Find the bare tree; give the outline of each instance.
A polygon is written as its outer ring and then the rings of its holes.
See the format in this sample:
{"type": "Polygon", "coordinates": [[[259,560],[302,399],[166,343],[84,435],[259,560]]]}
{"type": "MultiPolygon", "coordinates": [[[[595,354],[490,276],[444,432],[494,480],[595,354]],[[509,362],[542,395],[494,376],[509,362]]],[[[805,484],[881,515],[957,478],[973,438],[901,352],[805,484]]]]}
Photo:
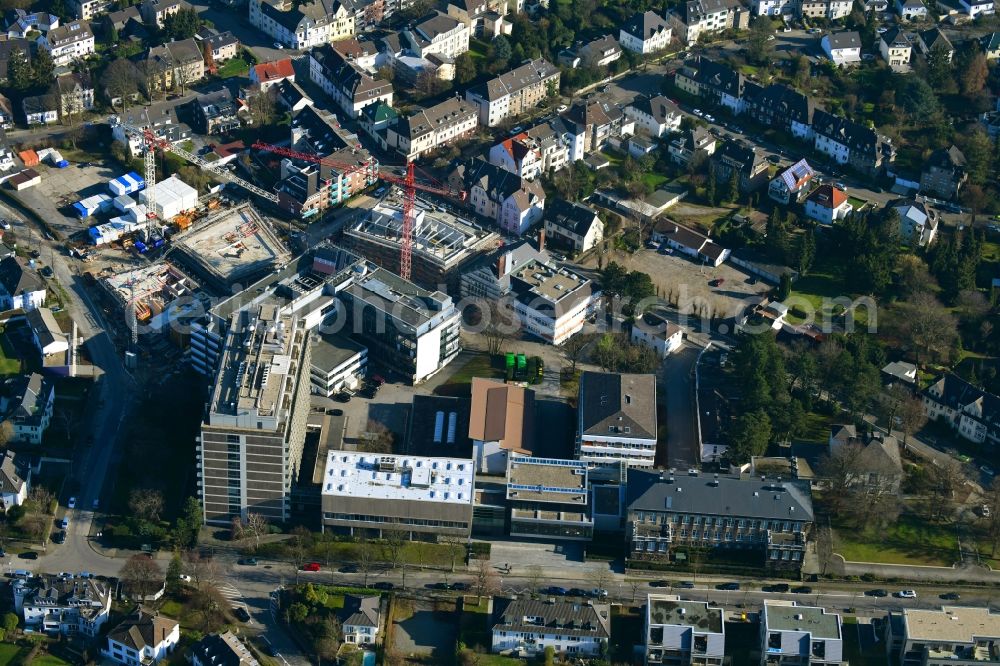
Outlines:
{"type": "Polygon", "coordinates": [[[194,585],[200,589],[213,587],[218,580],[221,573],[218,565],[212,557],[204,556],[198,551],[193,549],[185,552],[183,567],[186,574],[190,576],[194,585]]]}
{"type": "Polygon", "coordinates": [[[852,442],[838,447],[830,454],[821,458],[818,470],[828,487],[827,495],[830,499],[831,505],[834,513],[841,513],[849,500],[850,488],[863,472],[861,461],[864,448],[860,443],[852,442]]]}
{"type": "Polygon", "coordinates": [[[300,570],[305,563],[308,556],[312,540],[312,535],[306,527],[298,526],[292,530],[292,538],[289,543],[289,551],[296,569],[300,570]]]}
{"type": "Polygon", "coordinates": [[[492,596],[500,591],[500,587],[498,575],[488,559],[479,559],[477,562],[475,576],[475,585],[477,596],[477,605],[482,602],[482,596],[492,596]]]}
{"type": "Polygon", "coordinates": [[[144,602],[147,596],[153,594],[164,585],[164,574],[158,563],[146,554],[135,554],[127,560],[120,570],[119,576],[130,594],[139,598],[140,602],[144,602]]]}
{"type": "Polygon", "coordinates": [[[254,513],[248,513],[245,519],[238,517],[233,518],[232,537],[234,541],[243,542],[253,553],[259,548],[261,537],[267,534],[269,530],[269,525],[267,519],[260,514],[254,513]]]}
{"type": "Polygon", "coordinates": [[[120,102],[121,107],[123,111],[127,100],[137,93],[140,77],[140,73],[132,62],[122,57],[111,62],[102,74],[101,83],[109,100],[113,105],[116,100],[120,102]]]}
{"type": "Polygon", "coordinates": [[[406,533],[400,530],[392,529],[383,531],[385,559],[393,570],[397,569],[402,562],[403,551],[406,541],[406,533]]]}
{"type": "Polygon", "coordinates": [[[909,395],[900,405],[898,412],[899,424],[899,429],[904,433],[903,444],[905,445],[908,437],[923,427],[926,423],[928,418],[925,407],[921,399],[913,395],[909,395]]]}
{"type": "Polygon", "coordinates": [[[359,571],[364,575],[364,587],[367,587],[369,575],[375,563],[375,553],[372,545],[367,538],[362,538],[359,546],[357,558],[357,564],[359,571]]]}
{"type": "Polygon", "coordinates": [[[591,337],[582,333],[578,333],[564,342],[561,348],[561,350],[566,359],[571,365],[571,374],[575,374],[577,369],[578,362],[582,357],[586,347],[591,342],[591,337]]]}
{"type": "Polygon", "coordinates": [[[949,518],[953,517],[956,500],[956,494],[966,480],[960,464],[955,459],[949,459],[927,466],[930,471],[929,477],[928,516],[933,519],[949,518]]]}
{"type": "Polygon", "coordinates": [[[373,419],[368,419],[365,433],[363,433],[358,443],[358,450],[363,452],[374,453],[382,453],[387,454],[392,453],[395,442],[395,435],[387,426],[380,422],[373,419]]]}
{"type": "Polygon", "coordinates": [[[52,504],[54,500],[54,495],[48,488],[39,485],[31,488],[28,498],[30,502],[34,504],[37,512],[45,514],[50,514],[52,509],[52,504]]]}
{"type": "Polygon", "coordinates": [[[996,555],[997,551],[1000,546],[1000,477],[995,477],[984,495],[984,506],[990,512],[985,516],[987,532],[991,540],[991,557],[996,555]]]}
{"type": "Polygon", "coordinates": [[[541,582],[543,578],[543,571],[540,565],[531,565],[527,568],[526,573],[532,593],[537,593],[540,588],[541,582]]]}
{"type": "Polygon", "coordinates": [[[14,438],[13,424],[9,420],[0,421],[0,447],[5,448],[14,438]]]}
{"type": "Polygon", "coordinates": [[[457,561],[464,551],[464,546],[462,541],[456,537],[444,536],[439,539],[439,542],[447,547],[450,558],[450,572],[453,573],[456,571],[456,565],[457,561]]]}
{"type": "Polygon", "coordinates": [[[277,87],[272,87],[264,91],[260,91],[249,95],[246,101],[249,114],[252,124],[257,127],[263,127],[273,123],[277,114],[277,87]]]}
{"type": "Polygon", "coordinates": [[[164,505],[164,501],[162,493],[158,490],[148,489],[136,489],[131,492],[129,498],[129,508],[135,515],[141,519],[153,522],[158,521],[164,505]]]}
{"type": "Polygon", "coordinates": [[[638,592],[642,585],[642,580],[634,579],[629,582],[631,593],[631,602],[635,604],[638,592]]]}
{"type": "Polygon", "coordinates": [[[509,303],[490,301],[486,308],[489,318],[486,324],[483,328],[482,333],[487,342],[487,352],[493,356],[502,353],[505,342],[519,330],[519,322],[516,314],[511,309],[509,303]]]}
{"type": "Polygon", "coordinates": [[[588,573],[588,578],[594,585],[597,590],[605,590],[610,579],[610,574],[607,566],[600,564],[591,568],[588,573]]]}

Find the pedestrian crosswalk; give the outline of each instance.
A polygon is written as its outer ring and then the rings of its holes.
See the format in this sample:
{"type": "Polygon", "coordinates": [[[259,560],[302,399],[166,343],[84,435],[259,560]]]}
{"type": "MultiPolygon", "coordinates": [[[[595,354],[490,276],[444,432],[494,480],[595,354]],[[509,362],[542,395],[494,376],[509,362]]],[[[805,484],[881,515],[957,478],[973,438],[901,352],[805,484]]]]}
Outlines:
{"type": "MultiPolygon", "coordinates": [[[[249,608],[246,603],[242,594],[235,586],[228,582],[221,582],[216,586],[219,592],[229,603],[232,608],[242,608],[249,616],[249,608]]],[[[246,623],[253,624],[252,616],[246,623]]]]}

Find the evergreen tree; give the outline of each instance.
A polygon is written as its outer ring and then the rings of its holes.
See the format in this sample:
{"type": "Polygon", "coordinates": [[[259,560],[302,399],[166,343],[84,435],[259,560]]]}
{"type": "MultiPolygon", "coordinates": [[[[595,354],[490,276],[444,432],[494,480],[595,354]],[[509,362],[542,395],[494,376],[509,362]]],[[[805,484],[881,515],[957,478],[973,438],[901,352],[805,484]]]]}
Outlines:
{"type": "Polygon", "coordinates": [[[11,54],[8,61],[8,81],[14,90],[23,91],[32,85],[32,69],[24,52],[19,49],[15,49],[11,54]]]}
{"type": "Polygon", "coordinates": [[[52,81],[54,77],[54,63],[48,51],[44,49],[39,49],[31,64],[33,83],[39,87],[47,87],[52,81]]]}
{"type": "Polygon", "coordinates": [[[814,232],[808,228],[805,233],[800,236],[798,251],[797,268],[801,275],[807,274],[813,263],[815,256],[816,248],[814,232]]]}
{"type": "Polygon", "coordinates": [[[715,169],[709,168],[706,184],[706,198],[709,204],[713,206],[717,204],[716,179],[715,169]]]}
{"type": "Polygon", "coordinates": [[[119,41],[119,35],[118,31],[113,22],[109,21],[105,36],[108,43],[112,45],[116,45],[119,41]]]}
{"type": "Polygon", "coordinates": [[[777,301],[784,301],[789,297],[791,290],[791,281],[789,273],[783,273],[780,278],[777,296],[777,301]]]}
{"type": "Polygon", "coordinates": [[[727,200],[731,202],[736,202],[739,197],[739,175],[736,169],[734,168],[731,173],[728,185],[728,193],[727,200]]]}

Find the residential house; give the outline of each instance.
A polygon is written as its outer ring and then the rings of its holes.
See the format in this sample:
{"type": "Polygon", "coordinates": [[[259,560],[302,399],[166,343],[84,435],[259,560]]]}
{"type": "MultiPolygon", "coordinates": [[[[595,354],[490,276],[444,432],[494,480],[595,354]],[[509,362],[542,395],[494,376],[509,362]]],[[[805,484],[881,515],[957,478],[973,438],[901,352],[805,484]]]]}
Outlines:
{"type": "Polygon", "coordinates": [[[15,611],[23,618],[25,627],[50,634],[79,635],[89,638],[96,638],[110,615],[112,592],[108,583],[91,577],[43,574],[25,578],[17,578],[11,584],[15,611]]]}
{"type": "MultiPolygon", "coordinates": [[[[757,551],[768,570],[800,570],[814,518],[811,494],[808,482],[762,478],[707,477],[696,473],[680,474],[632,468],[628,470],[626,497],[626,527],[631,559],[676,559],[676,553],[689,553],[691,548],[757,551]]],[[[753,556],[749,554],[740,557],[749,563],[753,556]]]]}
{"type": "MultiPolygon", "coordinates": [[[[187,124],[180,121],[177,115],[175,102],[161,102],[142,107],[126,109],[121,115],[122,119],[131,124],[152,131],[157,138],[175,144],[187,141],[192,135],[192,130],[187,124]]],[[[145,149],[145,145],[140,137],[125,133],[119,124],[112,127],[112,135],[114,139],[126,145],[131,157],[137,157],[142,155],[145,149]]]]}
{"type": "Polygon", "coordinates": [[[513,308],[523,332],[554,345],[560,345],[582,330],[587,318],[600,303],[600,292],[592,280],[566,266],[558,267],[538,261],[530,261],[514,269],[510,274],[510,292],[513,308]]]}
{"type": "Polygon", "coordinates": [[[84,72],[73,72],[58,76],[55,81],[59,99],[60,113],[61,117],[78,116],[85,111],[93,110],[95,93],[89,73],[84,72]]]}
{"type": "Polygon", "coordinates": [[[242,107],[228,88],[222,88],[213,92],[199,95],[191,102],[193,120],[197,129],[201,134],[210,135],[226,135],[239,128],[242,123],[240,115],[242,107]]]}
{"type": "Polygon", "coordinates": [[[766,162],[753,145],[746,142],[729,140],[723,143],[721,149],[715,151],[709,159],[709,163],[719,187],[725,187],[735,178],[739,191],[744,193],[755,191],[767,183],[768,173],[768,166],[766,162]]]}
{"type": "Polygon", "coordinates": [[[656,226],[651,234],[651,240],[656,243],[662,243],[702,264],[709,265],[716,267],[722,264],[730,254],[730,249],[720,247],[706,236],[689,228],[683,227],[664,217],[656,226]]]}
{"type": "Polygon", "coordinates": [[[887,207],[896,210],[899,215],[899,223],[900,233],[905,242],[914,247],[919,246],[928,246],[935,240],[938,228],[939,217],[938,212],[923,201],[919,201],[912,199],[900,199],[888,203],[887,207]]]}
{"type": "Polygon", "coordinates": [[[565,246],[577,253],[586,252],[602,241],[604,236],[604,225],[595,210],[581,203],[571,202],[560,199],[556,199],[547,206],[545,213],[545,233],[547,241],[565,246]]]}
{"type": "Polygon", "coordinates": [[[528,138],[539,151],[542,158],[542,173],[552,173],[570,165],[571,161],[571,147],[582,145],[584,129],[569,121],[561,116],[555,116],[546,119],[525,131],[528,138]]]}
{"type": "Polygon", "coordinates": [[[703,127],[694,127],[684,132],[672,139],[668,147],[668,152],[673,162],[686,166],[696,155],[702,156],[706,159],[714,153],[717,142],[715,137],[703,127]]]}
{"type": "Polygon", "coordinates": [[[205,636],[190,647],[189,658],[192,666],[259,666],[258,660],[254,657],[254,653],[231,631],[220,634],[210,634],[205,636]]]}
{"type": "Polygon", "coordinates": [[[179,622],[161,615],[156,611],[150,611],[140,606],[107,634],[107,644],[101,651],[103,656],[126,666],[136,666],[157,664],[172,653],[180,640],[179,622]]]}
{"type": "MultiPolygon", "coordinates": [[[[467,25],[472,35],[478,38],[492,38],[501,34],[508,35],[512,32],[512,24],[506,17],[509,8],[507,0],[450,0],[447,4],[447,13],[467,25]]],[[[519,11],[518,7],[523,4],[520,0],[516,0],[514,10],[519,11]]]]}
{"type": "Polygon", "coordinates": [[[120,37],[127,32],[126,27],[132,24],[142,25],[143,21],[139,6],[132,5],[116,11],[111,11],[101,18],[101,24],[102,34],[108,34],[112,28],[118,33],[120,37]]]}
{"type": "Polygon", "coordinates": [[[164,28],[166,19],[171,16],[175,15],[182,10],[189,10],[193,9],[191,5],[184,0],[142,0],[139,6],[141,15],[145,23],[153,25],[160,29],[164,28]]]}
{"type": "Polygon", "coordinates": [[[622,48],[617,41],[612,35],[606,35],[582,45],[577,51],[581,59],[581,65],[589,67],[604,67],[621,58],[623,52],[622,48]]]}
{"type": "Polygon", "coordinates": [[[466,89],[466,100],[478,105],[480,126],[495,127],[508,118],[517,116],[533,108],[553,91],[558,92],[560,76],[559,69],[544,59],[536,59],[481,84],[466,89]]]}
{"type": "Polygon", "coordinates": [[[468,438],[473,442],[473,461],[476,473],[482,475],[494,475],[506,473],[510,456],[516,455],[530,455],[533,447],[535,406],[534,391],[516,385],[479,377],[472,377],[471,404],[468,438]]]}
{"type": "Polygon", "coordinates": [[[902,20],[909,21],[921,20],[927,17],[927,9],[922,0],[895,0],[894,5],[896,12],[902,20]]]}
{"type": "Polygon", "coordinates": [[[814,171],[804,158],[781,172],[769,185],[768,194],[771,199],[779,203],[786,204],[797,202],[800,196],[806,193],[808,187],[814,175],[814,171]]]}
{"type": "Polygon", "coordinates": [[[881,168],[894,160],[894,150],[888,137],[879,134],[875,129],[840,116],[836,116],[818,108],[814,114],[812,127],[817,151],[832,158],[836,163],[849,165],[858,171],[871,176],[877,174],[881,168]]]}
{"type": "Polygon", "coordinates": [[[653,349],[661,356],[665,357],[679,349],[683,342],[683,331],[680,326],[668,321],[660,316],[651,312],[647,312],[633,322],[632,326],[631,339],[633,343],[645,345],[653,349]]]}
{"type": "Polygon", "coordinates": [[[885,61],[895,70],[901,70],[908,67],[912,56],[912,44],[908,35],[899,28],[891,28],[879,37],[879,51],[885,61]]]}
{"type": "Polygon", "coordinates": [[[240,41],[232,32],[228,31],[222,32],[214,32],[201,37],[206,63],[209,59],[207,54],[211,53],[211,61],[216,65],[221,64],[238,56],[240,49],[240,41]]]}
{"type": "Polygon", "coordinates": [[[586,371],[580,376],[577,415],[576,457],[580,460],[598,464],[621,462],[629,466],[653,467],[658,437],[655,375],[604,373],[586,371]]]}
{"type": "Polygon", "coordinates": [[[924,163],[920,181],[920,190],[945,199],[951,199],[955,197],[968,177],[966,166],[966,158],[959,148],[953,145],[946,149],[942,148],[934,151],[924,163]]]}
{"type": "Polygon", "coordinates": [[[37,40],[39,47],[49,51],[55,66],[68,66],[75,60],[86,56],[95,52],[95,37],[88,22],[84,20],[78,20],[51,30],[47,33],[40,36],[37,40]]]}
{"type": "Polygon", "coordinates": [[[788,666],[805,664],[837,666],[844,661],[843,636],[840,615],[829,612],[824,608],[799,605],[795,602],[765,600],[760,617],[760,665],[788,666]]]}
{"type": "Polygon", "coordinates": [[[760,124],[781,129],[802,140],[811,140],[813,136],[812,128],[815,106],[813,99],[784,84],[773,84],[763,87],[748,81],[744,89],[743,108],[744,112],[760,124]]]}
{"type": "Polygon", "coordinates": [[[70,345],[70,342],[64,334],[48,308],[39,307],[28,311],[26,315],[26,320],[32,335],[32,340],[42,359],[44,365],[62,365],[70,345]]]}
{"type": "Polygon", "coordinates": [[[993,32],[987,34],[980,38],[980,47],[987,60],[994,60],[1000,58],[1000,32],[993,32]]]}
{"type": "Polygon", "coordinates": [[[759,16],[786,16],[790,19],[798,13],[799,3],[795,0],[754,0],[751,4],[754,13],[759,16]]]}
{"type": "Polygon", "coordinates": [[[884,385],[890,386],[896,382],[902,382],[910,388],[915,387],[917,383],[917,368],[915,364],[902,361],[892,361],[882,368],[881,371],[884,385]]]}
{"type": "Polygon", "coordinates": [[[986,392],[980,389],[951,373],[945,373],[924,390],[923,399],[928,417],[932,420],[941,420],[952,426],[963,438],[978,444],[989,443],[995,446],[1000,440],[1000,397],[986,392]]]}
{"type": "Polygon", "coordinates": [[[849,203],[846,191],[829,184],[824,184],[812,191],[806,199],[804,212],[807,218],[817,221],[821,224],[830,225],[839,220],[845,219],[853,210],[853,206],[849,203]]]}
{"type": "Polygon", "coordinates": [[[860,64],[861,60],[861,42],[859,33],[855,31],[843,31],[824,35],[821,40],[823,50],[833,63],[838,66],[846,66],[860,64]]]}
{"type": "Polygon", "coordinates": [[[343,606],[336,612],[340,623],[344,642],[348,644],[374,646],[380,629],[381,621],[381,599],[379,595],[362,596],[350,594],[344,596],[343,606]]]}
{"type": "Polygon", "coordinates": [[[59,27],[60,23],[59,17],[44,11],[30,12],[20,8],[16,8],[7,13],[7,38],[25,39],[29,34],[37,32],[44,33],[59,27]]]}
{"type": "Polygon", "coordinates": [[[11,422],[14,440],[36,445],[41,444],[45,432],[49,426],[52,418],[55,395],[54,385],[50,380],[35,372],[26,375],[18,376],[8,383],[9,400],[5,401],[5,418],[11,422]]]}
{"type": "Polygon", "coordinates": [[[509,532],[512,537],[584,541],[593,539],[594,527],[593,505],[588,478],[588,462],[519,456],[509,456],[506,482],[506,502],[509,509],[509,532]]]}
{"type": "Polygon", "coordinates": [[[943,666],[960,661],[982,661],[981,656],[1000,642],[1000,615],[987,607],[946,606],[939,609],[902,609],[890,612],[886,622],[886,648],[891,666],[943,666]]]}
{"type": "Polygon", "coordinates": [[[687,0],[682,6],[680,12],[667,15],[679,39],[686,45],[697,43],[701,35],[714,33],[731,28],[745,28],[750,16],[738,0],[687,0]]]}
{"type": "Polygon", "coordinates": [[[545,193],[538,183],[527,180],[487,162],[481,158],[477,158],[467,166],[460,166],[449,178],[450,183],[469,193],[467,202],[477,214],[496,221],[499,227],[509,233],[520,235],[542,220],[545,203],[545,193]]]}
{"type": "Polygon", "coordinates": [[[858,435],[856,427],[852,424],[837,424],[831,426],[828,442],[829,454],[832,456],[843,447],[848,446],[856,447],[858,452],[852,461],[857,469],[863,470],[862,474],[854,475],[847,479],[849,485],[881,494],[895,494],[899,492],[903,477],[899,443],[896,437],[876,431],[858,435]]]}
{"type": "Polygon", "coordinates": [[[184,88],[205,78],[205,66],[203,52],[197,41],[192,38],[167,43],[163,45],[150,48],[146,53],[145,62],[141,64],[142,83],[148,93],[177,88],[184,88]]]}
{"type": "Polygon", "coordinates": [[[619,42],[622,48],[643,55],[655,53],[664,50],[670,44],[672,37],[672,30],[668,21],[652,10],[634,14],[619,30],[619,42]]]}
{"type": "Polygon", "coordinates": [[[290,0],[249,0],[249,16],[251,24],[281,44],[294,49],[310,49],[352,37],[356,29],[356,14],[339,0],[310,0],[300,3],[295,3],[290,0]]]}
{"type": "Polygon", "coordinates": [[[19,309],[28,311],[40,308],[44,305],[46,294],[46,284],[25,258],[9,256],[0,261],[0,311],[5,310],[19,309]]]}
{"type": "Polygon", "coordinates": [[[511,599],[495,597],[493,601],[492,628],[492,653],[532,656],[542,654],[548,646],[553,648],[557,654],[565,654],[572,657],[594,658],[604,654],[609,643],[611,622],[609,604],[591,602],[586,604],[559,600],[551,602],[529,599],[511,599]]]}
{"type": "Polygon", "coordinates": [[[576,129],[570,147],[570,158],[574,161],[582,159],[589,153],[598,151],[610,142],[633,133],[635,123],[624,114],[619,107],[611,103],[594,99],[577,101],[566,111],[561,114],[561,118],[568,123],[575,125],[576,129]]]}
{"type": "Polygon", "coordinates": [[[250,68],[249,77],[251,84],[258,86],[261,92],[265,92],[270,88],[277,85],[283,81],[295,82],[295,72],[290,58],[285,58],[280,60],[257,64],[250,68]]]}
{"type": "Polygon", "coordinates": [[[993,15],[995,12],[995,0],[959,0],[960,5],[970,19],[974,20],[981,16],[993,15]]]}
{"type": "Polygon", "coordinates": [[[313,105],[313,101],[297,83],[286,80],[281,82],[277,86],[277,100],[282,107],[294,115],[306,107],[313,105]]]}
{"type": "Polygon", "coordinates": [[[725,107],[737,115],[743,111],[744,89],[747,81],[743,74],[725,65],[703,57],[698,57],[675,72],[675,84],[681,89],[692,94],[700,96],[710,103],[725,107]]]}
{"type": "Polygon", "coordinates": [[[799,15],[804,18],[815,18],[829,20],[837,20],[849,16],[851,10],[852,4],[851,0],[801,0],[799,8],[799,15]]]}
{"type": "Polygon", "coordinates": [[[451,60],[468,51],[470,42],[470,29],[465,23],[440,11],[433,12],[419,20],[410,28],[404,29],[400,34],[403,41],[409,48],[410,52],[421,58],[426,58],[432,54],[451,60]]]}
{"type": "Polygon", "coordinates": [[[952,62],[954,51],[954,47],[951,42],[938,26],[928,30],[922,31],[917,34],[917,44],[922,53],[927,56],[934,52],[940,52],[948,62],[952,62]]]}
{"type": "Polygon", "coordinates": [[[624,144],[627,153],[634,158],[638,159],[654,152],[658,149],[658,144],[652,139],[646,136],[632,135],[627,138],[624,144]]]}
{"type": "MultiPolygon", "coordinates": [[[[6,96],[0,94],[0,130],[4,130],[3,140],[2,143],[6,146],[6,138],[5,131],[14,127],[14,117],[12,104],[6,96]]],[[[12,153],[8,145],[5,149],[10,154],[5,154],[4,158],[0,158],[0,170],[8,170],[14,166],[12,159],[12,153]]]]}
{"type": "Polygon", "coordinates": [[[16,454],[12,451],[5,451],[2,456],[2,462],[0,462],[0,507],[5,511],[14,506],[20,506],[26,501],[29,492],[31,472],[30,467],[26,467],[23,472],[19,470],[16,461],[16,454]]]}
{"type": "Polygon", "coordinates": [[[24,97],[22,100],[22,108],[25,119],[25,124],[29,126],[50,124],[58,122],[59,118],[59,100],[56,94],[45,94],[36,96],[24,97]]]}
{"type": "Polygon", "coordinates": [[[536,141],[530,138],[527,133],[522,132],[501,141],[491,148],[488,154],[488,161],[492,164],[528,180],[532,180],[543,172],[543,158],[541,148],[536,141]]]}
{"type": "Polygon", "coordinates": [[[405,156],[408,161],[412,161],[427,153],[469,137],[475,132],[478,126],[478,109],[472,104],[457,97],[451,97],[440,103],[425,109],[418,109],[406,118],[397,118],[396,122],[388,126],[386,133],[387,145],[405,156]]]}
{"type": "Polygon", "coordinates": [[[390,82],[375,78],[329,45],[323,45],[312,50],[309,55],[310,79],[329,95],[350,118],[358,118],[365,106],[381,102],[391,106],[393,99],[393,88],[390,82]]]}
{"type": "Polygon", "coordinates": [[[725,655],[725,635],[723,610],[704,601],[681,600],[677,595],[648,594],[645,606],[644,629],[645,638],[644,645],[646,666],[665,664],[676,666],[722,666],[725,655]]]}
{"type": "Polygon", "coordinates": [[[649,136],[659,138],[673,132],[679,132],[681,127],[682,114],[677,105],[667,98],[661,95],[654,96],[639,96],[624,108],[624,112],[627,117],[633,119],[637,130],[644,130],[649,136]]]}

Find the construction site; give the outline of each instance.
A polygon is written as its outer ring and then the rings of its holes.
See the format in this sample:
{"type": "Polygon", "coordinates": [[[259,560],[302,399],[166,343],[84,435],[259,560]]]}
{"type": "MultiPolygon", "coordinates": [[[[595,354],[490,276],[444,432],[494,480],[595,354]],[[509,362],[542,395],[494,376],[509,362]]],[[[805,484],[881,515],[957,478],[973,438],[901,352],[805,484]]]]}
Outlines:
{"type": "Polygon", "coordinates": [[[244,203],[232,208],[218,209],[198,222],[194,228],[178,234],[174,239],[175,251],[180,253],[185,264],[189,266],[208,287],[225,292],[236,283],[247,284],[264,273],[288,262],[292,255],[254,206],[249,203],[244,203]]]}
{"type": "MultiPolygon", "coordinates": [[[[491,251],[502,245],[502,238],[495,232],[483,229],[418,198],[414,204],[413,217],[411,281],[428,288],[437,288],[442,284],[451,287],[457,283],[461,268],[483,253],[491,251]]],[[[384,202],[375,207],[364,217],[345,229],[342,243],[378,265],[399,274],[403,229],[403,204],[384,202]]]]}
{"type": "Polygon", "coordinates": [[[139,325],[154,331],[160,331],[172,321],[197,311],[203,306],[201,299],[207,297],[200,290],[199,285],[178,267],[166,261],[156,263],[116,274],[102,279],[100,284],[126,320],[131,320],[130,308],[134,302],[135,318],[139,325]]]}

